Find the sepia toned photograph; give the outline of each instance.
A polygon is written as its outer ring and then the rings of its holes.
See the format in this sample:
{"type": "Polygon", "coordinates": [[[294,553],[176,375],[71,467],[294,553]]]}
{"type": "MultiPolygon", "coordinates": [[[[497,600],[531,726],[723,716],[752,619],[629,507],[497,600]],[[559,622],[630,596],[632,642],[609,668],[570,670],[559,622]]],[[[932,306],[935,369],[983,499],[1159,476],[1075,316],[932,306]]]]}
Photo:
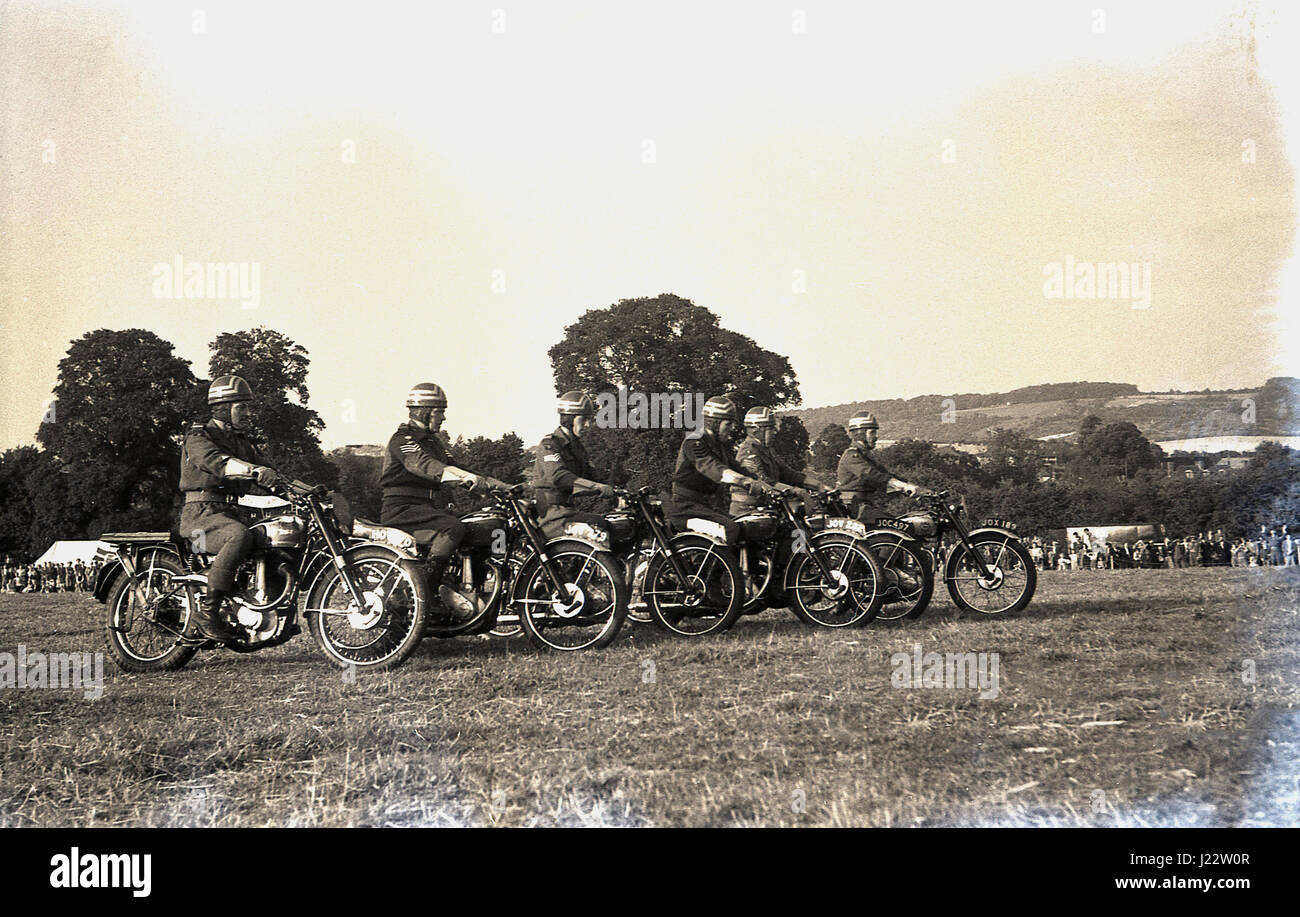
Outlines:
{"type": "MultiPolygon", "coordinates": [[[[1300,826],[1300,295],[1294,158],[1300,146],[1299,11],[1264,0],[1129,2],[470,2],[301,3],[242,0],[3,0],[0,25],[0,828],[656,827],[1271,828],[1300,826]]],[[[1161,859],[1203,848],[1135,848],[1097,881],[1249,888],[1251,862],[1227,833],[1214,863],[1161,859]]],[[[149,863],[93,840],[44,855],[38,885],[149,891],[149,863]]]]}

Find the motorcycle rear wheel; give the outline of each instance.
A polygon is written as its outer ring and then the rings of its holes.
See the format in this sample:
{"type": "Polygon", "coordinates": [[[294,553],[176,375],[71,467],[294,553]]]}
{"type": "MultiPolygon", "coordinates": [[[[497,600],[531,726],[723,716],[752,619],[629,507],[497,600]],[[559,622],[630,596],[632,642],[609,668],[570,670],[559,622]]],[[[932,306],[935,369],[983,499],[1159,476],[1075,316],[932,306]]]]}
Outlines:
{"type": "Polygon", "coordinates": [[[933,559],[929,553],[901,539],[885,536],[873,538],[869,543],[884,572],[883,603],[876,621],[891,622],[916,619],[923,614],[932,599],[935,582],[933,559]]]}
{"type": "Polygon", "coordinates": [[[189,598],[185,586],[172,586],[171,579],[188,573],[172,551],[159,548],[140,552],[138,576],[132,577],[124,572],[118,574],[106,598],[105,642],[110,655],[118,667],[127,672],[142,673],[178,670],[186,665],[195,654],[197,648],[179,642],[190,619],[189,598]]]}
{"type": "Polygon", "coordinates": [[[669,558],[663,552],[656,552],[647,569],[643,594],[655,623],[669,632],[688,637],[698,637],[725,631],[735,623],[744,606],[745,590],[743,575],[734,551],[697,535],[679,535],[670,543],[679,558],[690,583],[681,582],[669,558]],[[699,591],[692,593],[688,585],[696,587],[699,591]]]}

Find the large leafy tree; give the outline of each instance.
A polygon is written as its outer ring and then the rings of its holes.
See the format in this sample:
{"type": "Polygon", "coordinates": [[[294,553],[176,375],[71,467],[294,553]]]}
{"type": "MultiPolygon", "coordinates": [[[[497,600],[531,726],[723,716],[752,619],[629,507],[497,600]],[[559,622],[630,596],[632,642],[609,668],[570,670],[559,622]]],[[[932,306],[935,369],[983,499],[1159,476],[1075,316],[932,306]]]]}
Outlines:
{"type": "Polygon", "coordinates": [[[813,470],[827,477],[828,484],[832,482],[840,459],[851,440],[843,425],[831,423],[823,427],[811,447],[813,470]]]}
{"type": "MultiPolygon", "coordinates": [[[[592,393],[612,392],[621,386],[646,395],[680,393],[689,398],[729,393],[742,411],[757,404],[779,407],[799,404],[799,389],[788,358],[764,349],[747,336],[721,327],[714,312],[672,293],[649,298],[624,299],[606,309],[592,309],[565,330],[564,338],[549,350],[558,394],[574,388],[592,393]]],[[[586,444],[594,464],[617,483],[666,488],[684,430],[596,428],[587,435],[586,444]]]]}
{"type": "Polygon", "coordinates": [[[988,477],[974,456],[945,447],[941,448],[932,443],[916,439],[906,439],[879,450],[878,460],[894,473],[909,481],[914,481],[938,489],[948,489],[964,484],[984,484],[988,477]]]}
{"type": "Polygon", "coordinates": [[[992,479],[1009,481],[1013,483],[1032,484],[1037,478],[1040,468],[1040,459],[1043,453],[1042,443],[1015,430],[999,428],[994,430],[989,439],[986,457],[987,471],[992,479]]]}
{"type": "Polygon", "coordinates": [[[66,530],[61,537],[96,536],[110,529],[166,527],[172,514],[179,475],[179,442],[185,416],[194,396],[195,381],[188,362],[174,355],[172,344],[143,329],[111,330],[100,328],[73,342],[60,365],[54,405],[36,435],[66,478],[59,510],[66,530]]]}
{"type": "Polygon", "coordinates": [[[374,522],[380,521],[382,500],[379,484],[383,461],[382,456],[356,454],[344,449],[338,449],[331,452],[327,458],[337,469],[337,489],[346,499],[354,516],[359,516],[374,522]]]}
{"type": "Polygon", "coordinates": [[[329,486],[336,484],[337,469],[322,455],[319,437],[325,425],[318,414],[308,406],[309,394],[306,382],[310,361],[307,351],[287,336],[265,326],[248,330],[221,334],[210,344],[209,372],[212,378],[228,374],[240,375],[253,389],[253,439],[259,442],[269,464],[286,474],[329,486]]]}
{"type": "Polygon", "coordinates": [[[798,417],[791,415],[781,416],[772,445],[773,450],[784,463],[794,470],[803,471],[808,463],[809,454],[809,437],[806,429],[798,417]]]}
{"type": "Polygon", "coordinates": [[[478,474],[490,475],[510,484],[521,483],[531,468],[533,456],[525,450],[522,439],[511,431],[495,441],[480,435],[467,440],[459,437],[449,450],[449,456],[459,466],[478,474]]]}
{"type": "Polygon", "coordinates": [[[19,562],[31,561],[54,541],[82,534],[83,519],[79,518],[67,495],[70,476],[62,474],[59,466],[50,453],[32,445],[9,450],[0,456],[0,556],[9,556],[19,562]]]}
{"type": "Polygon", "coordinates": [[[1159,467],[1163,458],[1163,452],[1148,440],[1132,422],[1118,422],[1093,427],[1091,433],[1081,429],[1079,448],[1079,468],[1086,473],[1090,470],[1100,474],[1129,476],[1140,470],[1159,467]]]}

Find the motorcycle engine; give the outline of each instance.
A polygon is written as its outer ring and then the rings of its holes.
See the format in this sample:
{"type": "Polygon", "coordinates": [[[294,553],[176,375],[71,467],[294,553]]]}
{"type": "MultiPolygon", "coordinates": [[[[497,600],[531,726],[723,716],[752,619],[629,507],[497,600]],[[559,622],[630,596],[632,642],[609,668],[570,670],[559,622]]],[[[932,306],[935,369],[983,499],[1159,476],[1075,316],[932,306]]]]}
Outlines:
{"type": "Polygon", "coordinates": [[[277,619],[275,611],[291,593],[296,581],[296,576],[287,557],[280,552],[272,551],[243,564],[236,575],[236,587],[231,596],[237,608],[237,619],[241,626],[260,631],[273,625],[277,619]]]}

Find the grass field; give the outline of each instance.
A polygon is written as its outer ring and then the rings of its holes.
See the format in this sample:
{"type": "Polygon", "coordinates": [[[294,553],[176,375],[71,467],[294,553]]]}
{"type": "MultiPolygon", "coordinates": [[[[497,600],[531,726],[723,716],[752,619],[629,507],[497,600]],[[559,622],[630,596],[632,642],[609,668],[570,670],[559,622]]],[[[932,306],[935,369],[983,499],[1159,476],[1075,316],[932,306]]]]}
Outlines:
{"type": "MultiPolygon", "coordinates": [[[[1300,825],[1300,574],[1292,570],[1155,570],[1043,574],[1035,602],[1018,617],[994,620],[964,618],[943,594],[920,621],[839,632],[809,630],[784,611],[742,620],[729,634],[692,643],[633,626],[608,650],[594,655],[542,655],[521,639],[472,638],[426,642],[400,671],[347,679],[324,661],[307,635],[264,654],[203,653],[181,672],[154,676],[118,675],[106,658],[104,696],[92,701],[77,690],[0,688],[0,825],[980,825],[1300,825]],[[998,653],[998,696],[965,687],[898,687],[891,653],[913,653],[915,643],[926,653],[998,653]]],[[[100,649],[101,606],[86,597],[0,595],[0,651],[74,652],[100,649]]]]}

